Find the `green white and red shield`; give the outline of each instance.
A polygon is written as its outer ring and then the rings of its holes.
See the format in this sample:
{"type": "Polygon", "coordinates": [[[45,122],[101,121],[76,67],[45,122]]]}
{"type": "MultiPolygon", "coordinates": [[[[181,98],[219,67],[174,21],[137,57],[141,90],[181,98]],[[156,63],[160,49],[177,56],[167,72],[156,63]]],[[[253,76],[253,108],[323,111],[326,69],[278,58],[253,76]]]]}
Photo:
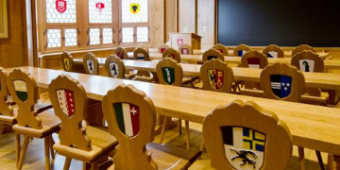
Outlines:
{"type": "Polygon", "coordinates": [[[115,103],[113,105],[117,121],[117,123],[121,132],[130,138],[135,136],[139,133],[140,127],[140,116],[139,107],[135,105],[128,103],[115,103]]]}

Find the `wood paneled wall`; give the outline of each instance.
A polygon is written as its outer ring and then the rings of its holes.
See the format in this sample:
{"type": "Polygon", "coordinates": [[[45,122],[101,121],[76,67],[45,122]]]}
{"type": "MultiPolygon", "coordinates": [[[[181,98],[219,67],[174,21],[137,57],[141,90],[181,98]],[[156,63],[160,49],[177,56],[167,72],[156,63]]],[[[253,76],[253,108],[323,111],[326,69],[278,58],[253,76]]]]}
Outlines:
{"type": "Polygon", "coordinates": [[[8,68],[9,67],[16,67],[21,66],[28,65],[27,48],[28,50],[27,43],[27,33],[25,9],[25,0],[8,0],[9,24],[10,35],[9,39],[0,39],[0,66],[8,68]]]}
{"type": "Polygon", "coordinates": [[[197,19],[196,15],[197,9],[197,0],[180,0],[179,3],[179,17],[178,15],[179,21],[179,32],[186,32],[193,33],[197,33],[197,19]]]}

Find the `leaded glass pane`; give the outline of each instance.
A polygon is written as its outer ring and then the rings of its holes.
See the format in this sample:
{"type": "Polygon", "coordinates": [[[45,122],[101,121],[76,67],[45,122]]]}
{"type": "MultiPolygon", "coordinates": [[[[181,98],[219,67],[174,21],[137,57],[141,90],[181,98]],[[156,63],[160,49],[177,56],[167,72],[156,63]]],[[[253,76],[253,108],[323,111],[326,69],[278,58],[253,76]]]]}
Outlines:
{"type": "Polygon", "coordinates": [[[132,43],[134,41],[133,32],[133,27],[125,27],[127,28],[122,28],[122,42],[125,43],[132,43]]]}
{"type": "Polygon", "coordinates": [[[148,42],[148,27],[137,27],[137,42],[148,42]]]}
{"type": "Polygon", "coordinates": [[[76,23],[76,0],[46,0],[46,13],[47,23],[76,23]]]}
{"type": "Polygon", "coordinates": [[[112,44],[113,42],[113,35],[112,28],[104,28],[103,31],[103,44],[112,44]]]}
{"type": "Polygon", "coordinates": [[[89,23],[112,23],[112,0],[89,0],[89,23]]]}
{"type": "Polygon", "coordinates": [[[49,48],[52,48],[61,47],[61,30],[59,29],[48,29],[47,32],[47,45],[48,43],[47,47],[49,48]]]}
{"type": "Polygon", "coordinates": [[[71,46],[77,46],[77,29],[65,29],[65,45],[66,47],[71,46]]]}
{"type": "Polygon", "coordinates": [[[122,0],[122,23],[143,23],[148,22],[148,0],[122,0]]]}
{"type": "Polygon", "coordinates": [[[100,44],[100,29],[98,28],[91,28],[89,34],[90,41],[90,45],[96,45],[100,44]]]}

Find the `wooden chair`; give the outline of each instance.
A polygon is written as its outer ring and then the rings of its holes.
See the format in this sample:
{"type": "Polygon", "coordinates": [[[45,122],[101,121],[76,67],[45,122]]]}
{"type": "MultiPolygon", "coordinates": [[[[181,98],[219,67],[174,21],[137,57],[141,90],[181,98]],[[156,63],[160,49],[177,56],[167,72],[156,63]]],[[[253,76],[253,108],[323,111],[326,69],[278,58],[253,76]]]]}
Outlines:
{"type": "Polygon", "coordinates": [[[211,161],[212,168],[219,170],[232,170],[236,169],[241,170],[249,169],[260,170],[284,170],[289,163],[292,153],[292,137],[288,128],[285,123],[280,120],[274,113],[263,109],[253,102],[249,100],[246,104],[239,100],[237,100],[229,104],[222,106],[218,106],[212,113],[208,114],[204,120],[202,133],[211,161]]]}
{"type": "Polygon", "coordinates": [[[124,79],[125,77],[125,66],[123,61],[121,61],[121,59],[114,55],[113,55],[109,57],[108,57],[105,62],[105,68],[107,72],[109,77],[117,78],[121,78],[124,79]]]}
{"type": "Polygon", "coordinates": [[[97,170],[99,163],[108,159],[107,154],[115,149],[115,148],[118,143],[116,139],[112,136],[109,133],[105,128],[87,125],[84,125],[86,115],[94,113],[88,113],[87,107],[88,101],[85,90],[81,84],[76,80],[66,75],[61,75],[52,81],[48,88],[51,101],[56,115],[58,116],[62,123],[61,129],[59,135],[60,142],[53,145],[53,147],[59,154],[65,156],[66,158],[64,166],[64,170],[68,170],[72,159],[76,159],[84,162],[84,167],[86,162],[87,163],[91,164],[91,170],[97,170]]]}
{"type": "Polygon", "coordinates": [[[62,57],[61,55],[61,60],[62,66],[64,70],[65,71],[70,72],[85,73],[85,70],[83,64],[76,64],[73,62],[73,58],[71,54],[68,52],[63,52],[62,57]]]}
{"type": "MultiPolygon", "coordinates": [[[[154,78],[153,75],[155,75],[150,73],[152,72],[144,71],[138,71],[136,76],[135,76],[134,80],[141,81],[151,82],[154,78]]],[[[134,56],[134,60],[139,60],[150,61],[149,53],[145,50],[141,48],[137,48],[134,52],[133,54],[134,56]]]]}
{"type": "Polygon", "coordinates": [[[268,58],[284,58],[284,51],[278,46],[274,44],[272,44],[268,46],[263,50],[263,54],[268,58]]]}
{"type": "Polygon", "coordinates": [[[99,75],[99,65],[98,60],[95,55],[91,53],[87,53],[84,57],[83,59],[83,63],[85,70],[86,74],[95,75],[99,75]]]}
{"type": "Polygon", "coordinates": [[[166,44],[163,44],[158,47],[158,52],[161,53],[162,53],[169,48],[172,48],[170,46],[166,44]]]}
{"type": "Polygon", "coordinates": [[[203,63],[212,59],[220,59],[221,61],[225,61],[224,58],[223,54],[219,51],[218,51],[215,49],[210,49],[206,51],[205,51],[202,56],[202,59],[203,63]]]}
{"type": "Polygon", "coordinates": [[[118,47],[115,51],[115,53],[114,54],[121,59],[128,59],[128,55],[126,50],[124,48],[120,47],[118,47]]]}
{"type": "MultiPolygon", "coordinates": [[[[306,50],[301,52],[294,55],[291,61],[291,65],[297,67],[300,71],[305,72],[323,72],[324,68],[324,59],[320,58],[318,54],[311,51],[306,51],[306,50]]],[[[321,89],[315,88],[305,88],[304,94],[305,94],[302,99],[303,102],[315,104],[321,104],[326,105],[328,100],[328,95],[321,92],[321,89]]]]}
{"type": "Polygon", "coordinates": [[[171,58],[175,60],[179,63],[181,62],[180,53],[174,49],[173,48],[169,48],[165,50],[162,55],[163,57],[163,59],[167,57],[171,58]]]}
{"type": "Polygon", "coordinates": [[[217,50],[223,54],[223,56],[228,56],[229,52],[228,54],[228,50],[224,45],[220,44],[217,44],[212,47],[212,48],[217,50]]]}
{"type": "MultiPolygon", "coordinates": [[[[189,79],[183,78],[183,70],[180,64],[179,64],[174,60],[170,58],[165,58],[157,64],[156,69],[160,84],[163,84],[168,85],[181,87],[181,86],[189,81],[191,81],[191,79],[189,79]]],[[[189,121],[185,121],[185,125],[187,141],[187,149],[191,148],[190,147],[190,136],[189,121]]],[[[161,135],[160,143],[162,143],[164,136],[166,128],[166,122],[170,119],[172,119],[169,117],[164,117],[163,125],[161,135]]],[[[181,132],[181,120],[180,120],[179,124],[180,134],[181,132]]]]}
{"type": "Polygon", "coordinates": [[[225,92],[230,93],[232,87],[234,76],[233,77],[233,72],[231,68],[227,66],[227,64],[217,59],[211,59],[203,64],[200,70],[201,78],[203,82],[203,89],[208,90],[214,91],[225,92]]]}
{"type": "Polygon", "coordinates": [[[268,59],[263,54],[256,51],[251,50],[244,54],[241,60],[241,67],[250,68],[261,68],[261,69],[265,68],[268,64],[268,59]]]}
{"type": "Polygon", "coordinates": [[[108,92],[103,99],[103,109],[105,118],[108,122],[109,132],[115,137],[116,137],[119,143],[116,150],[116,155],[113,160],[114,165],[109,169],[114,170],[134,170],[141,169],[146,170],[169,169],[187,169],[200,156],[200,152],[195,152],[173,147],[151,143],[154,139],[154,132],[156,121],[156,109],[151,99],[146,96],[144,92],[140,91],[132,86],[120,85],[115,89],[108,92]]]}
{"type": "MultiPolygon", "coordinates": [[[[13,126],[13,130],[15,131],[17,135],[23,135],[24,137],[23,147],[20,154],[20,158],[17,166],[19,170],[23,169],[22,168],[30,138],[37,138],[41,139],[44,138],[45,152],[45,169],[50,170],[50,148],[52,158],[54,158],[54,154],[52,148],[51,150],[51,145],[53,142],[52,134],[59,131],[60,127],[60,120],[53,114],[47,111],[48,108],[38,109],[34,106],[37,104],[38,97],[38,88],[36,82],[32,76],[28,73],[21,69],[14,69],[9,75],[7,79],[7,83],[9,91],[14,101],[18,107],[17,124],[13,126]]],[[[20,147],[20,141],[16,141],[17,147],[18,151],[20,147]]]]}
{"type": "Polygon", "coordinates": [[[193,54],[193,50],[192,47],[186,44],[182,44],[179,48],[179,50],[180,54],[185,55],[192,55],[193,54]]]}
{"type": "Polygon", "coordinates": [[[245,53],[252,50],[250,47],[244,44],[241,44],[237,46],[234,50],[234,56],[238,56],[242,57],[245,53]]]}
{"type": "Polygon", "coordinates": [[[306,44],[301,44],[301,45],[297,47],[294,49],[293,48],[292,55],[292,56],[296,55],[296,54],[305,50],[308,50],[313,52],[316,53],[316,52],[313,47],[310,46],[306,44]]]}

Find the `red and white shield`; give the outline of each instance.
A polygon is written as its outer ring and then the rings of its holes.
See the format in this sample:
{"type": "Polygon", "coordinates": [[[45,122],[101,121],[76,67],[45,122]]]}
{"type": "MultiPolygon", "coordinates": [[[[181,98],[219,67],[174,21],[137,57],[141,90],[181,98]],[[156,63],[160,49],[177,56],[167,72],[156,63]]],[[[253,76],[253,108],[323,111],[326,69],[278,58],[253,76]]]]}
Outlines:
{"type": "Polygon", "coordinates": [[[180,46],[183,44],[183,39],[177,39],[177,45],[180,46]]]}
{"type": "Polygon", "coordinates": [[[98,9],[99,13],[101,13],[105,7],[105,4],[101,2],[97,2],[99,3],[96,3],[96,8],[98,9]]]}
{"type": "Polygon", "coordinates": [[[75,112],[75,104],[74,95],[72,91],[64,89],[60,90],[58,90],[56,91],[60,108],[65,115],[69,117],[73,116],[75,112]]]}
{"type": "Polygon", "coordinates": [[[66,11],[67,7],[67,2],[64,0],[56,0],[56,10],[60,13],[64,13],[66,11]]]}

